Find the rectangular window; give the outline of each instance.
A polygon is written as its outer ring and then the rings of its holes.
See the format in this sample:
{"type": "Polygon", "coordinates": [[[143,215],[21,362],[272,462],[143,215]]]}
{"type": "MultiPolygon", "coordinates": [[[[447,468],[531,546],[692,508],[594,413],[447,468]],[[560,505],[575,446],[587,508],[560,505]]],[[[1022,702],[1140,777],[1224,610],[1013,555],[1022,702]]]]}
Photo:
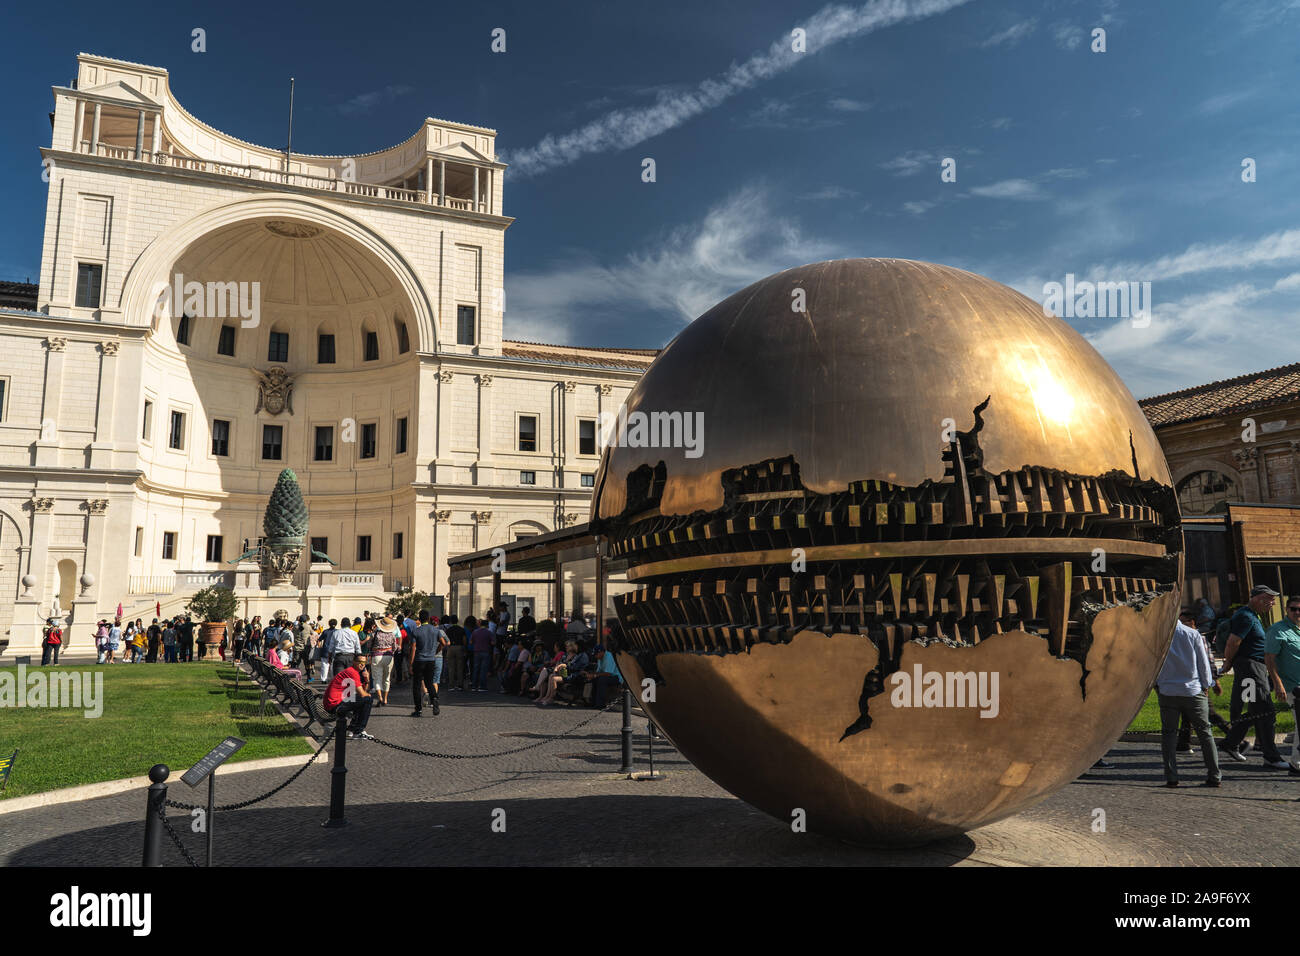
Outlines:
{"type": "Polygon", "coordinates": [[[367,330],[364,334],[364,361],[377,361],[379,358],[379,346],[377,332],[367,330]]]}
{"type": "Polygon", "coordinates": [[[524,485],[536,485],[536,475],[535,471],[520,471],[520,483],[524,485]]]}
{"type": "Polygon", "coordinates": [[[177,450],[184,450],[184,435],[185,415],[181,412],[173,410],[170,413],[168,441],[168,447],[177,450]]]}
{"type": "Polygon", "coordinates": [[[325,334],[323,333],[318,336],[318,364],[334,364],[336,361],[335,344],[335,338],[333,334],[325,334]]]}
{"type": "Polygon", "coordinates": [[[151,441],[153,402],[146,399],[144,403],[144,407],[142,427],[142,438],[147,441],[151,441]]]}
{"type": "Polygon", "coordinates": [[[371,559],[371,537],[367,535],[357,537],[357,558],[358,562],[369,562],[371,559]]]}
{"type": "Polygon", "coordinates": [[[594,487],[594,474],[582,474],[580,477],[580,483],[581,487],[594,487]]]}
{"type": "Polygon", "coordinates": [[[579,454],[586,455],[596,455],[596,422],[592,420],[579,420],[578,425],[579,454]]]}
{"type": "Polygon", "coordinates": [[[212,425],[212,455],[218,457],[224,457],[229,456],[230,421],[214,419],[212,425]]]}
{"type": "Polygon", "coordinates": [[[163,560],[175,560],[176,532],[164,532],[162,543],[162,554],[161,556],[163,560]]]}
{"type": "Polygon", "coordinates": [[[372,459],[376,457],[377,451],[377,423],[370,423],[361,425],[361,437],[359,458],[364,459],[372,459]]]}
{"type": "Polygon", "coordinates": [[[397,336],[399,354],[404,354],[410,351],[410,346],[408,330],[405,322],[400,320],[395,320],[395,325],[397,336]]]}
{"type": "Polygon", "coordinates": [[[3,421],[5,417],[5,405],[6,387],[8,383],[7,379],[0,378],[0,421],[3,421]]]}
{"type": "Polygon", "coordinates": [[[457,345],[474,345],[476,340],[475,306],[457,306],[457,345]]]}
{"type": "MultiPolygon", "coordinates": [[[[328,537],[312,537],[310,540],[310,546],[311,550],[322,554],[328,554],[328,537]]],[[[314,561],[319,559],[313,557],[310,559],[314,561]]]]}
{"type": "Polygon", "coordinates": [[[235,327],[227,324],[223,324],[219,336],[217,354],[234,357],[235,353],[235,327]]]}
{"type": "Polygon", "coordinates": [[[142,557],[143,533],[144,528],[138,525],[135,529],[134,542],[134,557],[142,557]]]}
{"type": "Polygon", "coordinates": [[[403,533],[398,532],[393,534],[393,547],[392,558],[399,559],[403,557],[403,533]]]}
{"type": "Polygon", "coordinates": [[[518,451],[533,452],[537,450],[537,416],[520,416],[518,420],[518,451]]]}
{"type": "Polygon", "coordinates": [[[270,334],[268,350],[268,361],[277,362],[288,362],[289,333],[272,331],[270,334]]]}
{"type": "Polygon", "coordinates": [[[314,461],[333,461],[333,426],[316,426],[315,431],[314,454],[314,461]]]}
{"type": "Polygon", "coordinates": [[[280,461],[282,456],[283,426],[275,425],[263,425],[262,460],[280,461]]]}
{"type": "Polygon", "coordinates": [[[101,293],[103,268],[102,264],[84,264],[79,263],[78,268],[75,305],[82,308],[99,308],[101,293]]]}
{"type": "Polygon", "coordinates": [[[216,563],[222,561],[223,539],[221,536],[207,535],[206,556],[206,561],[216,563]]]}
{"type": "Polygon", "coordinates": [[[177,344],[189,346],[190,342],[190,317],[186,314],[182,314],[178,322],[176,334],[177,344]]]}
{"type": "Polygon", "coordinates": [[[402,417],[397,419],[396,423],[394,445],[394,453],[398,455],[406,453],[407,449],[407,441],[408,417],[402,417]]]}

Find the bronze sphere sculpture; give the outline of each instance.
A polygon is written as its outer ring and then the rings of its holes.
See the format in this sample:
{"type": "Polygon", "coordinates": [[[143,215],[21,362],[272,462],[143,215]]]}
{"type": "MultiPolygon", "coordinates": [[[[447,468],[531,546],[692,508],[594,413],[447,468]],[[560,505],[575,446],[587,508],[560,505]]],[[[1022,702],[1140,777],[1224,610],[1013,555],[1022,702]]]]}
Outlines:
{"type": "Polygon", "coordinates": [[[685,757],[727,790],[787,823],[803,814],[808,829],[865,845],[910,845],[950,836],[1014,814],[1067,784],[1104,754],[1141,706],[1167,649],[1180,599],[1182,544],[1177,503],[1162,450],[1137,404],[1113,370],[1072,328],[1017,291],[978,275],[934,264],[890,258],[821,262],[781,272],[730,296],[682,330],[641,378],[608,436],[592,507],[593,524],[638,587],[615,600],[625,634],[616,659],[632,688],[653,687],[643,707],[685,757]]]}

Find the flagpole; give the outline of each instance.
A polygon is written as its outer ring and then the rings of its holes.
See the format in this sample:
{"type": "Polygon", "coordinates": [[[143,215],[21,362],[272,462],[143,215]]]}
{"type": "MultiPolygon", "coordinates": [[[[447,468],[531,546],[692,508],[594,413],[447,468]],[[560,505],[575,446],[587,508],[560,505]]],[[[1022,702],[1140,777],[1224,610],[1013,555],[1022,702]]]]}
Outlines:
{"type": "Polygon", "coordinates": [[[290,160],[292,137],[292,128],[294,93],[294,86],[295,80],[291,76],[290,85],[290,96],[288,126],[288,134],[286,147],[284,172],[288,175],[290,167],[290,160]]]}

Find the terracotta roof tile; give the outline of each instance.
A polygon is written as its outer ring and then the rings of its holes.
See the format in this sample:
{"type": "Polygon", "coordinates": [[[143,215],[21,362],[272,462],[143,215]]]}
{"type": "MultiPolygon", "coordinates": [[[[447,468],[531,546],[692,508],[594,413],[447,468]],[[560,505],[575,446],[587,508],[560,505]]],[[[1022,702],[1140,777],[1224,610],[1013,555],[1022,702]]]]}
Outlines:
{"type": "Polygon", "coordinates": [[[624,369],[642,371],[648,368],[658,354],[658,350],[557,345],[542,343],[502,340],[502,356],[529,361],[581,365],[599,368],[624,369]]]}
{"type": "Polygon", "coordinates": [[[1283,404],[1300,399],[1300,362],[1142,399],[1139,403],[1153,427],[1222,416],[1283,404]]]}

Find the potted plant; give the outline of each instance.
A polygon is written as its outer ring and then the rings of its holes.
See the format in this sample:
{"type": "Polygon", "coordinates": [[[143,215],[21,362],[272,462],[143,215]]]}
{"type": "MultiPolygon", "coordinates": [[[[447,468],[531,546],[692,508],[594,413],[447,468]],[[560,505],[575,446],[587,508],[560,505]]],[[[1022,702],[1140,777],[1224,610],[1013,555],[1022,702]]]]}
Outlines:
{"type": "Polygon", "coordinates": [[[199,654],[201,659],[215,655],[210,648],[219,644],[227,626],[227,622],[234,617],[238,609],[238,602],[231,588],[213,585],[199,590],[191,598],[186,607],[186,612],[202,621],[198,643],[210,645],[199,654]]]}

